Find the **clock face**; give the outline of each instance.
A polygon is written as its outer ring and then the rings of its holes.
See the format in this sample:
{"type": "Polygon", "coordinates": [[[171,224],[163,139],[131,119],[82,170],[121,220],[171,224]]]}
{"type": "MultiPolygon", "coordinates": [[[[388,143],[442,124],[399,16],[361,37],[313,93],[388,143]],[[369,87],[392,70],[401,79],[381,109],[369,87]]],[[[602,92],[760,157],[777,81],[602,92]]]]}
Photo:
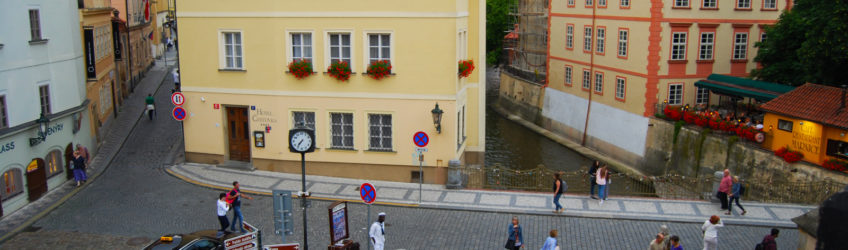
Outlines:
{"type": "Polygon", "coordinates": [[[307,132],[303,131],[300,131],[295,133],[292,137],[291,142],[291,147],[297,151],[301,152],[305,152],[306,151],[311,147],[313,142],[312,139],[307,132]]]}

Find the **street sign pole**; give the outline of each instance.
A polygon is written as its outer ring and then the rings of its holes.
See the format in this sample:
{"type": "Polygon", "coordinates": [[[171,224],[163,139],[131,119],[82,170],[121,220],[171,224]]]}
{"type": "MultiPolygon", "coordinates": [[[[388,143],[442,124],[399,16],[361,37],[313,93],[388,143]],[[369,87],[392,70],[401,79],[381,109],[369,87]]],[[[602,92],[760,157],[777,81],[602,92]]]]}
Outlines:
{"type": "Polygon", "coordinates": [[[307,222],[307,208],[308,204],[307,203],[306,186],[305,181],[305,153],[301,153],[302,171],[302,192],[301,196],[303,212],[303,224],[304,246],[304,250],[309,250],[308,245],[307,222]]]}
{"type": "Polygon", "coordinates": [[[367,204],[367,217],[366,228],[368,232],[366,234],[366,240],[368,243],[368,248],[366,249],[371,249],[370,229],[371,214],[371,203],[367,204]]]}
{"type": "Polygon", "coordinates": [[[419,200],[419,204],[421,204],[422,198],[423,174],[424,176],[423,169],[423,163],[424,157],[423,152],[420,152],[419,155],[419,200]]]}

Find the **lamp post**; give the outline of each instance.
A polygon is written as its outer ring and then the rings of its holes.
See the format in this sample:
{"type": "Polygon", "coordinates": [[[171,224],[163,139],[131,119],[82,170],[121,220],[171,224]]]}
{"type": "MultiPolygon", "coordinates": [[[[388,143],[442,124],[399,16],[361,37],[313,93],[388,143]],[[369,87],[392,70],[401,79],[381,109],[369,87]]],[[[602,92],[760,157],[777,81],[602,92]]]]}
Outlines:
{"type": "Polygon", "coordinates": [[[37,145],[46,140],[49,121],[49,117],[48,119],[42,111],[39,118],[35,121],[38,125],[38,136],[35,138],[30,138],[30,146],[34,146],[37,145]]]}
{"type": "Polygon", "coordinates": [[[431,111],[433,118],[434,124],[438,133],[441,133],[441,121],[442,115],[444,112],[444,111],[440,109],[438,103],[436,103],[435,106],[435,108],[431,110],[431,111]]]}

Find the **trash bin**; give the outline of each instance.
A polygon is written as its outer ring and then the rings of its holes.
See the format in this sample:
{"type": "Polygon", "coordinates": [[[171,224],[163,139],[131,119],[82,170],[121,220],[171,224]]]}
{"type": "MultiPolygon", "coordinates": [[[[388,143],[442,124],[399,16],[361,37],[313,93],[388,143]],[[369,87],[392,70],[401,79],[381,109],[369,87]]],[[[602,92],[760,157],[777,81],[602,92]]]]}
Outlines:
{"type": "Polygon", "coordinates": [[[448,171],[448,179],[446,185],[446,189],[461,189],[465,186],[464,180],[461,169],[462,167],[459,160],[449,160],[448,171]]]}
{"type": "Polygon", "coordinates": [[[725,176],[724,175],[723,171],[718,171],[714,172],[714,178],[712,191],[709,195],[709,200],[714,203],[718,203],[722,202],[718,199],[717,195],[720,184],[721,179],[725,176]]]}

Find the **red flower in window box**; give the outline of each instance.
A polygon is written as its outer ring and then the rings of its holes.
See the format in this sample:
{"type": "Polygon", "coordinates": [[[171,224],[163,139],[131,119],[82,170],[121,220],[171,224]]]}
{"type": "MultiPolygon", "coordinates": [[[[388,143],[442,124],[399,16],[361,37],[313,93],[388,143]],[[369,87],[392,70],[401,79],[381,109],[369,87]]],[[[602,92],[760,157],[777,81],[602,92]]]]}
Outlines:
{"type": "Polygon", "coordinates": [[[799,161],[803,158],[803,154],[801,152],[795,151],[790,151],[783,155],[784,160],[789,163],[794,163],[799,161]]]}
{"type": "Polygon", "coordinates": [[[369,64],[367,71],[367,74],[374,79],[379,80],[386,77],[391,74],[392,65],[389,61],[385,60],[378,60],[369,64]]]}
{"type": "Polygon", "coordinates": [[[289,72],[291,72],[297,79],[301,79],[309,76],[313,74],[313,69],[311,61],[307,60],[293,60],[288,66],[289,72]]]}
{"type": "Polygon", "coordinates": [[[719,123],[719,129],[722,131],[729,131],[730,127],[731,128],[730,124],[724,121],[718,121],[719,123]]]}
{"type": "Polygon", "coordinates": [[[786,147],[782,147],[775,151],[774,150],[774,154],[777,156],[782,157],[788,152],[788,148],[786,147]]]}
{"type": "Polygon", "coordinates": [[[844,172],[844,171],[848,170],[848,162],[842,161],[835,159],[830,159],[823,164],[823,167],[827,169],[832,170],[844,172]]]}
{"type": "Polygon", "coordinates": [[[460,60],[458,63],[458,74],[460,78],[467,77],[472,73],[475,68],[473,60],[460,60]]]}
{"type": "Polygon", "coordinates": [[[698,116],[695,122],[696,125],[702,127],[707,127],[710,121],[709,117],[703,116],[698,116]]]}
{"type": "Polygon", "coordinates": [[[348,63],[344,61],[339,60],[333,61],[327,70],[330,76],[338,80],[343,81],[347,81],[350,77],[351,73],[351,69],[348,63]]]}
{"type": "Polygon", "coordinates": [[[709,121],[709,127],[714,130],[718,130],[720,127],[720,122],[717,120],[714,119],[709,121]]]}

